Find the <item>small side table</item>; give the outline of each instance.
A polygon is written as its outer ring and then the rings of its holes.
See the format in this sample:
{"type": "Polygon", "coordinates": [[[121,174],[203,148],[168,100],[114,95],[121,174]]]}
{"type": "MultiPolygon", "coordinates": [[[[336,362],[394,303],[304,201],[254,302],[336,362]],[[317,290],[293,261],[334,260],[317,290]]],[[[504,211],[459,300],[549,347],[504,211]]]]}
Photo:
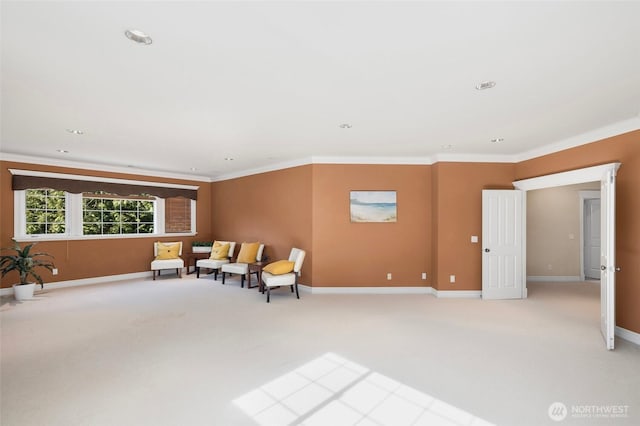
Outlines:
{"type": "Polygon", "coordinates": [[[212,253],[206,252],[197,252],[195,253],[191,252],[186,255],[186,261],[187,275],[195,273],[196,269],[196,263],[198,259],[202,259],[209,258],[211,254],[212,253]],[[189,269],[192,263],[193,260],[193,264],[194,270],[190,272],[189,269]]]}
{"type": "Polygon", "coordinates": [[[248,265],[249,270],[247,288],[253,288],[258,287],[261,292],[263,291],[262,286],[262,268],[268,264],[264,260],[259,262],[255,262],[248,265]],[[258,281],[258,286],[251,286],[251,273],[256,273],[258,281]]]}

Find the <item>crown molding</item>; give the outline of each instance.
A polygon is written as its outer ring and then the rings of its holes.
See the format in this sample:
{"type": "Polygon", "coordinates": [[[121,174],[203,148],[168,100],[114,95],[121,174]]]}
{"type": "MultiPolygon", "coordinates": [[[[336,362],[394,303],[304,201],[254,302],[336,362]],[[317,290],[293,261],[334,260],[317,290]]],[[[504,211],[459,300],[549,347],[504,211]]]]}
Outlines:
{"type": "Polygon", "coordinates": [[[459,162],[482,163],[513,163],[517,162],[514,155],[494,154],[461,154],[443,153],[435,155],[435,159],[433,163],[446,162],[459,162]]]}
{"type": "Polygon", "coordinates": [[[394,157],[381,157],[359,156],[355,157],[329,156],[313,156],[312,158],[313,164],[369,164],[400,165],[430,165],[434,163],[433,158],[428,156],[416,156],[394,157]]]}
{"type": "Polygon", "coordinates": [[[236,172],[218,175],[210,178],[211,182],[223,181],[258,174],[281,170],[289,168],[312,164],[312,157],[306,157],[304,158],[296,159],[284,162],[275,163],[270,165],[245,170],[236,172]]]}
{"type": "Polygon", "coordinates": [[[294,167],[312,164],[361,164],[384,165],[431,165],[442,162],[517,163],[601,140],[640,129],[640,115],[635,117],[590,131],[573,137],[558,141],[518,154],[509,155],[501,154],[466,154],[444,153],[428,156],[381,157],[361,156],[346,157],[342,156],[311,156],[254,168],[209,177],[205,176],[166,172],[126,167],[110,166],[102,164],[85,163],[41,157],[27,156],[0,152],[0,160],[24,163],[74,168],[88,170],[140,175],[145,176],[207,182],[223,181],[253,175],[281,170],[294,167]]]}
{"type": "Polygon", "coordinates": [[[568,149],[598,141],[633,131],[640,130],[640,115],[635,117],[583,133],[566,139],[550,143],[514,156],[514,162],[520,162],[551,154],[568,149]]]}
{"type": "Polygon", "coordinates": [[[28,156],[16,154],[0,152],[0,160],[5,161],[52,166],[80,169],[84,170],[108,172],[139,175],[144,176],[185,180],[204,182],[211,182],[211,178],[206,176],[201,176],[141,169],[140,168],[112,166],[102,164],[88,163],[40,157],[28,156]]]}

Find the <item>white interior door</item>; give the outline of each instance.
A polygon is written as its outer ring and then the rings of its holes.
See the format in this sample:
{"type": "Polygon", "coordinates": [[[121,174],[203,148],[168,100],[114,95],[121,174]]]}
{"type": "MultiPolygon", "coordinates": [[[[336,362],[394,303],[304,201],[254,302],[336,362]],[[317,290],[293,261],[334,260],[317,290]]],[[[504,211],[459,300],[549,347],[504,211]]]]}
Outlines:
{"type": "Polygon", "coordinates": [[[482,243],[482,299],[512,299],[523,298],[525,294],[524,240],[525,202],[522,190],[483,190],[482,195],[482,243]]]}
{"type": "Polygon", "coordinates": [[[615,275],[616,271],[615,260],[615,185],[616,169],[611,169],[606,171],[601,181],[601,246],[600,255],[601,302],[601,330],[607,349],[612,350],[615,344],[615,275]]]}
{"type": "Polygon", "coordinates": [[[584,199],[584,273],[586,278],[591,279],[600,279],[600,266],[601,222],[601,203],[599,198],[597,199],[584,199]]]}

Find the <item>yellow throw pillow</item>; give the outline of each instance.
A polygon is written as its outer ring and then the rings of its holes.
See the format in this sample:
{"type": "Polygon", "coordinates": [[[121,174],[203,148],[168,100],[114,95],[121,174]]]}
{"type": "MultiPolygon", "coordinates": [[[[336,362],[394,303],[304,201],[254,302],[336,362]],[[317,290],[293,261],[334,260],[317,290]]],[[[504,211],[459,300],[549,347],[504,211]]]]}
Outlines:
{"type": "Polygon", "coordinates": [[[288,273],[293,271],[294,266],[295,262],[286,260],[280,260],[269,264],[263,268],[263,271],[268,272],[273,275],[279,275],[288,273]]]}
{"type": "Polygon", "coordinates": [[[165,244],[161,242],[157,242],[157,255],[155,260],[164,260],[177,259],[179,258],[180,244],[176,243],[172,244],[165,244]]]}
{"type": "Polygon", "coordinates": [[[253,243],[249,243],[243,242],[240,251],[238,255],[237,262],[240,263],[252,263],[256,262],[256,258],[260,243],[258,242],[253,243]]]}
{"type": "Polygon", "coordinates": [[[210,259],[215,260],[223,260],[228,258],[228,254],[230,249],[230,244],[228,243],[224,244],[217,241],[215,241],[211,252],[210,259]]]}

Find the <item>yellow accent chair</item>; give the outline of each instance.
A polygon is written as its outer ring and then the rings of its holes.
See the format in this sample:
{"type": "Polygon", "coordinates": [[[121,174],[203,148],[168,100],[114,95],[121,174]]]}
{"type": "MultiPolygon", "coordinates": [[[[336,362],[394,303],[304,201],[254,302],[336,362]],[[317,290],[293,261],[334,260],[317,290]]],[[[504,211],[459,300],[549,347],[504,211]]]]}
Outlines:
{"type": "Polygon", "coordinates": [[[225,278],[226,274],[237,274],[241,275],[241,287],[244,287],[245,276],[248,280],[248,288],[251,288],[250,283],[250,273],[255,273],[258,277],[259,273],[259,269],[253,270],[249,269],[249,264],[261,261],[264,249],[264,244],[258,243],[242,243],[238,256],[233,263],[227,263],[222,265],[220,269],[222,273],[222,284],[225,284],[225,278]]]}
{"type": "Polygon", "coordinates": [[[216,256],[214,252],[216,250],[212,250],[212,254],[210,258],[197,260],[196,265],[196,275],[198,279],[200,276],[200,272],[201,268],[212,270],[214,273],[214,280],[217,280],[218,273],[223,265],[229,263],[235,252],[236,242],[226,241],[217,241],[214,243],[220,243],[220,245],[228,244],[229,246],[227,254],[224,256],[216,256]]]}
{"type": "Polygon", "coordinates": [[[156,272],[159,277],[161,270],[171,269],[175,269],[179,278],[182,278],[182,270],[184,267],[184,260],[180,257],[182,254],[182,241],[174,242],[162,242],[158,241],[154,243],[154,259],[151,263],[151,269],[153,273],[153,280],[156,280],[156,272]]]}
{"type": "Polygon", "coordinates": [[[298,282],[302,267],[306,254],[304,250],[297,248],[292,248],[287,262],[279,261],[265,266],[262,271],[262,282],[264,286],[262,289],[266,288],[267,294],[267,303],[270,303],[270,288],[287,286],[291,286],[291,293],[295,291],[297,299],[299,299],[298,282]],[[291,269],[284,265],[293,263],[292,269],[288,272],[283,272],[291,269]]]}

